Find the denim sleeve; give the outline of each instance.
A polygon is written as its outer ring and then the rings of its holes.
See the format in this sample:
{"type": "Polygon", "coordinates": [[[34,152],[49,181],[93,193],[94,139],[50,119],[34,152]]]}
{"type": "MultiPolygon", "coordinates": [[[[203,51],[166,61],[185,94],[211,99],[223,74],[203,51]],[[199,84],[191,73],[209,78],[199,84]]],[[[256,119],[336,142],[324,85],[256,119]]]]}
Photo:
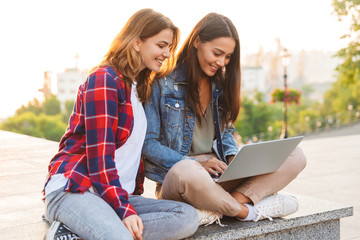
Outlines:
{"type": "Polygon", "coordinates": [[[142,154],[146,159],[160,167],[167,170],[171,168],[174,164],[183,159],[187,158],[187,156],[182,156],[178,151],[173,150],[166,146],[161,144],[159,140],[160,139],[161,123],[161,108],[160,110],[161,102],[161,89],[159,83],[159,79],[153,83],[152,90],[149,100],[144,104],[144,107],[147,119],[147,130],[143,147],[142,154]]]}
{"type": "Polygon", "coordinates": [[[226,129],[225,130],[222,137],[223,148],[225,157],[229,156],[230,155],[235,155],[237,154],[239,150],[237,146],[234,138],[232,134],[232,132],[234,129],[234,127],[232,126],[226,129]]]}

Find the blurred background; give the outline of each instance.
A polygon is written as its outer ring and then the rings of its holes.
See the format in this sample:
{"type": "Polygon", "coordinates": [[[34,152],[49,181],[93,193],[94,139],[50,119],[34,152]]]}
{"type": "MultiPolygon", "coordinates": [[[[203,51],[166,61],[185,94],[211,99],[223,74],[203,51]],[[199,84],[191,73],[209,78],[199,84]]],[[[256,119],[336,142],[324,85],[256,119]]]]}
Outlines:
{"type": "Polygon", "coordinates": [[[218,12],[230,18],[238,29],[241,45],[242,89],[242,108],[235,126],[235,135],[239,143],[257,142],[287,136],[319,134],[324,131],[356,124],[360,121],[360,88],[359,3],[354,0],[318,0],[288,1],[284,0],[196,1],[147,1],[143,0],[131,1],[110,0],[96,1],[91,0],[61,1],[35,0],[31,1],[15,0],[0,2],[0,70],[1,74],[0,101],[0,129],[58,141],[64,133],[69,116],[72,110],[78,87],[86,78],[88,70],[99,63],[109,47],[111,42],[131,15],[142,8],[152,8],[171,18],[181,31],[181,44],[200,18],[210,12],[218,12]]]}

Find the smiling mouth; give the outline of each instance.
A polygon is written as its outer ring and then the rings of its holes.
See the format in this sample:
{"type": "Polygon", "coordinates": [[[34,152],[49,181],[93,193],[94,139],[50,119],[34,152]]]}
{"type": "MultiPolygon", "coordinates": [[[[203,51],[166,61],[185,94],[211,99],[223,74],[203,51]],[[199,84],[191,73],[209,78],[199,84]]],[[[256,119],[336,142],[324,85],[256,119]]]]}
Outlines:
{"type": "Polygon", "coordinates": [[[164,60],[156,59],[157,63],[158,62],[161,66],[164,60]]]}
{"type": "Polygon", "coordinates": [[[210,65],[211,69],[215,71],[217,71],[218,68],[214,67],[215,66],[210,65]]]}

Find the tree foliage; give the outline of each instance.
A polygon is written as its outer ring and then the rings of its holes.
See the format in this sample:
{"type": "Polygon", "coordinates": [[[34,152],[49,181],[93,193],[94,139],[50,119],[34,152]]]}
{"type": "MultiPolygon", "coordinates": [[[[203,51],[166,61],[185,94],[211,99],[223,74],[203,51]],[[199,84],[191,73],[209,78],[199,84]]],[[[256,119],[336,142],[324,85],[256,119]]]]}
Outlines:
{"type": "Polygon", "coordinates": [[[67,124],[66,124],[70,114],[66,111],[62,113],[60,103],[55,95],[51,95],[42,102],[41,102],[35,98],[26,105],[22,105],[19,109],[17,109],[14,116],[7,119],[0,125],[0,129],[37,137],[45,138],[50,140],[59,141],[66,130],[67,124]],[[68,116],[66,120],[64,120],[64,115],[68,116]]]}
{"type": "Polygon", "coordinates": [[[63,120],[66,124],[68,121],[70,116],[73,111],[74,107],[74,101],[72,100],[67,100],[64,105],[63,118],[63,120]]]}
{"type": "Polygon", "coordinates": [[[43,112],[47,115],[56,115],[60,113],[61,112],[61,108],[59,100],[57,99],[55,95],[50,95],[44,102],[42,106],[43,106],[43,112]]]}
{"type": "Polygon", "coordinates": [[[61,120],[61,115],[54,115],[50,116],[43,113],[37,115],[32,112],[25,112],[12,117],[8,118],[1,124],[0,128],[4,130],[10,131],[27,135],[49,139],[50,140],[59,141],[64,132],[66,128],[66,124],[61,120]]]}
{"type": "Polygon", "coordinates": [[[245,142],[249,139],[255,134],[266,132],[269,126],[273,126],[277,115],[275,113],[275,106],[271,105],[264,101],[264,94],[259,92],[255,94],[254,100],[248,97],[243,98],[241,108],[238,119],[234,125],[235,128],[245,142]]]}
{"type": "Polygon", "coordinates": [[[27,106],[23,105],[18,109],[16,110],[15,115],[20,115],[27,112],[31,112],[37,115],[43,113],[47,115],[56,115],[60,113],[61,111],[60,103],[58,99],[57,99],[55,95],[50,95],[50,97],[46,98],[44,102],[40,102],[37,98],[35,98],[26,105],[27,106]]]}
{"type": "Polygon", "coordinates": [[[30,100],[27,106],[23,105],[18,109],[16,110],[15,115],[20,115],[27,112],[31,112],[37,115],[38,115],[43,112],[42,107],[42,103],[36,98],[34,98],[31,102],[30,100]]]}
{"type": "Polygon", "coordinates": [[[333,84],[332,88],[325,93],[324,98],[324,105],[323,112],[327,113],[331,113],[343,111],[346,111],[348,105],[352,105],[355,110],[360,108],[360,0],[333,0],[334,13],[337,15],[340,21],[345,18],[351,18],[350,34],[343,37],[351,39],[347,47],[339,50],[335,56],[343,61],[336,67],[337,77],[337,81],[333,84]]]}
{"type": "Polygon", "coordinates": [[[360,1],[358,0],[333,0],[332,4],[334,9],[334,13],[338,16],[340,22],[343,18],[347,17],[351,17],[351,23],[350,30],[356,32],[360,30],[360,23],[359,19],[360,15],[360,1]]]}

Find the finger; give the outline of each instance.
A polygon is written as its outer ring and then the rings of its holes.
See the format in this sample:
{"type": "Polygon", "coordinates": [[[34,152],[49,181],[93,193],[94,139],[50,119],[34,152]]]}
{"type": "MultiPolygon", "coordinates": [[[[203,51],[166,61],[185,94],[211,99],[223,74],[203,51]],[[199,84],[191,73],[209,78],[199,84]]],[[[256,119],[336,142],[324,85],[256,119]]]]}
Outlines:
{"type": "Polygon", "coordinates": [[[226,163],[222,162],[220,166],[222,169],[223,170],[225,171],[228,166],[226,163]]]}
{"type": "Polygon", "coordinates": [[[125,220],[126,221],[123,221],[124,224],[127,229],[130,233],[133,239],[135,239],[135,235],[133,231],[131,226],[131,222],[129,222],[125,220]]]}
{"type": "Polygon", "coordinates": [[[144,229],[142,220],[139,216],[138,227],[142,236],[143,233],[143,229],[144,229]]]}
{"type": "Polygon", "coordinates": [[[218,173],[214,170],[211,168],[207,168],[209,169],[206,169],[209,173],[213,175],[218,176],[218,173]]]}
{"type": "Polygon", "coordinates": [[[222,174],[224,171],[221,167],[222,166],[218,165],[213,169],[216,171],[222,174]]]}
{"type": "Polygon", "coordinates": [[[132,229],[131,225],[129,225],[126,223],[125,222],[125,226],[128,230],[132,236],[133,239],[136,239],[136,237],[132,229]]]}
{"type": "Polygon", "coordinates": [[[216,171],[222,174],[224,171],[223,167],[221,166],[223,166],[221,162],[217,162],[217,163],[212,165],[210,168],[214,171],[216,171]]]}
{"type": "Polygon", "coordinates": [[[227,164],[224,162],[218,159],[214,158],[213,159],[213,160],[216,165],[216,166],[220,167],[223,171],[227,168],[227,164]]]}
{"type": "Polygon", "coordinates": [[[133,239],[141,240],[142,238],[142,236],[139,230],[138,225],[137,223],[136,223],[132,225],[133,231],[135,235],[135,238],[133,239]]]}

